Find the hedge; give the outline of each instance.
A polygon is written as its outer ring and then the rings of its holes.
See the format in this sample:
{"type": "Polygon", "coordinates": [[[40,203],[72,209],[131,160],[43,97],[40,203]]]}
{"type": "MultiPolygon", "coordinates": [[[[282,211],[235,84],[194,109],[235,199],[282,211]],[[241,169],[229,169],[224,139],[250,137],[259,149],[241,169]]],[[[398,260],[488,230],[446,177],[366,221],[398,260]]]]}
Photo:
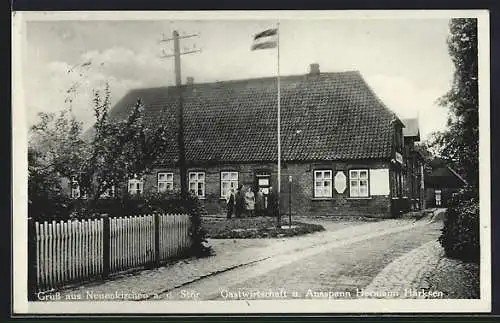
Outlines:
{"type": "Polygon", "coordinates": [[[451,200],[445,215],[444,226],[439,240],[445,251],[446,256],[469,262],[479,262],[480,256],[479,225],[479,201],[477,196],[471,188],[465,188],[458,192],[451,200]]]}

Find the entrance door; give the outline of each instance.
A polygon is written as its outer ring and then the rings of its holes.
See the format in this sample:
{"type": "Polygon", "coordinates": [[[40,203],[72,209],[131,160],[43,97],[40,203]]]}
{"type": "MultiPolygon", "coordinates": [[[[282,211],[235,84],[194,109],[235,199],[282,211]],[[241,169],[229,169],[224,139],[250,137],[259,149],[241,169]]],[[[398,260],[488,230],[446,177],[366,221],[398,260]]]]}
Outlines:
{"type": "Polygon", "coordinates": [[[255,177],[256,185],[257,189],[261,189],[263,193],[264,199],[264,208],[267,209],[268,205],[268,198],[270,183],[270,176],[271,178],[270,172],[266,171],[257,171],[255,177]]]}
{"type": "Polygon", "coordinates": [[[437,206],[441,206],[442,204],[442,191],[440,190],[435,190],[435,205],[437,206]]]}

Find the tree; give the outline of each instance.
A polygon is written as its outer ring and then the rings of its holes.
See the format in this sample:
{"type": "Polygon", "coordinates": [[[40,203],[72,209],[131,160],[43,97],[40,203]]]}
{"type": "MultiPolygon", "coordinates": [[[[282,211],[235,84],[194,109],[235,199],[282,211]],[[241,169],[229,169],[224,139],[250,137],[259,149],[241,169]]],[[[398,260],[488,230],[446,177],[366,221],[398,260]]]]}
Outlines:
{"type": "Polygon", "coordinates": [[[58,113],[39,113],[40,121],[30,128],[29,148],[35,153],[32,157],[38,156],[38,162],[43,169],[54,171],[62,176],[68,177],[75,172],[78,166],[85,144],[81,138],[81,131],[82,127],[81,123],[77,121],[69,109],[65,109],[58,113]]]}
{"type": "Polygon", "coordinates": [[[70,178],[72,174],[76,173],[82,160],[82,155],[85,148],[85,144],[80,136],[82,127],[80,122],[77,121],[69,109],[65,109],[57,113],[39,113],[39,122],[34,125],[30,128],[28,147],[28,154],[29,196],[47,196],[52,195],[60,191],[61,178],[70,178]]]}
{"type": "Polygon", "coordinates": [[[68,215],[68,204],[63,189],[63,178],[69,178],[77,170],[82,158],[85,143],[80,139],[81,125],[73,116],[69,107],[57,113],[40,113],[38,122],[29,129],[28,154],[28,206],[29,216],[38,219],[62,219],[68,215]]]}
{"type": "Polygon", "coordinates": [[[451,89],[440,100],[440,104],[449,109],[449,116],[446,130],[436,135],[434,139],[434,146],[438,148],[440,154],[451,162],[456,169],[463,175],[474,190],[478,192],[479,178],[479,161],[478,157],[479,151],[478,98],[478,70],[477,41],[477,19],[471,18],[458,18],[450,20],[450,34],[447,41],[449,53],[455,66],[455,71],[451,89]]]}
{"type": "Polygon", "coordinates": [[[93,202],[99,199],[112,186],[120,187],[127,182],[129,176],[136,174],[140,176],[149,172],[153,164],[166,148],[168,143],[164,127],[160,126],[152,130],[143,123],[143,105],[139,98],[127,119],[121,121],[113,120],[109,117],[110,103],[110,95],[109,84],[103,91],[95,90],[93,104],[95,118],[94,135],[89,141],[82,140],[82,124],[76,120],[71,111],[71,106],[58,113],[40,113],[38,123],[31,127],[28,154],[29,178],[29,199],[37,205],[52,200],[60,198],[62,194],[62,183],[76,181],[82,195],[86,195],[90,203],[85,207],[92,209],[93,202]]]}
{"type": "Polygon", "coordinates": [[[136,175],[140,176],[149,172],[153,164],[166,148],[168,144],[165,130],[162,125],[153,130],[147,127],[143,121],[143,104],[139,98],[126,120],[112,120],[109,115],[110,105],[110,97],[109,84],[103,91],[94,91],[94,113],[95,117],[94,132],[77,176],[80,188],[91,200],[96,200],[107,190],[113,186],[119,186],[127,182],[130,176],[136,175]]]}
{"type": "Polygon", "coordinates": [[[40,153],[32,147],[28,147],[28,198],[30,202],[41,199],[49,199],[54,197],[61,193],[61,186],[57,176],[54,175],[58,174],[42,163],[40,157],[40,153]]]}
{"type": "Polygon", "coordinates": [[[448,47],[451,58],[455,66],[455,71],[451,89],[440,100],[441,105],[449,109],[449,117],[447,130],[434,135],[434,147],[438,148],[440,155],[452,162],[454,168],[464,176],[470,185],[457,192],[449,202],[441,235],[439,240],[448,257],[458,258],[469,261],[479,261],[480,257],[479,211],[479,165],[478,84],[477,27],[477,19],[462,18],[450,20],[450,34],[448,38],[448,47]]]}
{"type": "Polygon", "coordinates": [[[436,131],[429,134],[426,140],[419,144],[420,149],[421,147],[421,152],[424,152],[426,155],[424,160],[429,161],[436,157],[443,157],[445,146],[446,148],[446,142],[444,137],[446,132],[442,131],[436,131]]]}

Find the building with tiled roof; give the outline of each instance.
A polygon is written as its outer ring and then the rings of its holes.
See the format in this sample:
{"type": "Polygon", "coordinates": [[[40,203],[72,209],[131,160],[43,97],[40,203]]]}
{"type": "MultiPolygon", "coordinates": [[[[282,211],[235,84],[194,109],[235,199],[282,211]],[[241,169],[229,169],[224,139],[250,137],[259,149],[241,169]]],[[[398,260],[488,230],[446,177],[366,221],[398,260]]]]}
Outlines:
{"type": "Polygon", "coordinates": [[[427,206],[447,207],[448,203],[452,196],[467,185],[467,181],[451,167],[448,164],[443,158],[434,158],[428,162],[428,170],[425,174],[425,198],[427,206]]]}
{"type": "MultiPolygon", "coordinates": [[[[289,212],[288,195],[292,190],[292,214],[343,215],[353,214],[360,215],[387,216],[400,212],[394,201],[403,197],[405,158],[403,131],[404,125],[398,117],[380,101],[358,72],[319,73],[319,69],[313,69],[308,74],[281,77],[281,103],[282,211],[289,212]]],[[[228,189],[244,185],[267,192],[270,186],[277,186],[277,77],[261,78],[196,84],[192,79],[183,87],[182,94],[184,126],[184,135],[189,187],[204,200],[209,213],[220,213],[225,209],[225,196],[228,189]]],[[[157,167],[152,175],[147,175],[139,185],[129,187],[143,191],[178,189],[180,185],[178,161],[177,132],[178,91],[176,87],[133,89],[119,101],[110,112],[111,118],[122,119],[128,115],[138,98],[144,103],[145,122],[152,128],[162,123],[172,130],[168,139],[171,143],[169,150],[159,158],[157,167]]]]}

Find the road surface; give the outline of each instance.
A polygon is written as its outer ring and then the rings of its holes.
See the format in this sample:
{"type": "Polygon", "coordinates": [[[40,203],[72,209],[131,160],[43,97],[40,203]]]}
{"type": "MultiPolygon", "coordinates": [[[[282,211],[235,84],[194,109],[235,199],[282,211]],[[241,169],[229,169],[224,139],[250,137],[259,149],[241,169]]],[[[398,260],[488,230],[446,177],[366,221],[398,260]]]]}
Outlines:
{"type": "MultiPolygon", "coordinates": [[[[332,298],[349,299],[362,297],[362,291],[390,263],[406,253],[428,242],[438,240],[442,226],[442,220],[432,223],[425,222],[405,229],[389,230],[385,233],[371,232],[332,243],[312,247],[297,252],[280,255],[259,262],[207,277],[159,295],[159,299],[170,300],[235,300],[274,299],[317,299],[332,298]]],[[[401,272],[406,270],[402,267],[401,272]]]]}

